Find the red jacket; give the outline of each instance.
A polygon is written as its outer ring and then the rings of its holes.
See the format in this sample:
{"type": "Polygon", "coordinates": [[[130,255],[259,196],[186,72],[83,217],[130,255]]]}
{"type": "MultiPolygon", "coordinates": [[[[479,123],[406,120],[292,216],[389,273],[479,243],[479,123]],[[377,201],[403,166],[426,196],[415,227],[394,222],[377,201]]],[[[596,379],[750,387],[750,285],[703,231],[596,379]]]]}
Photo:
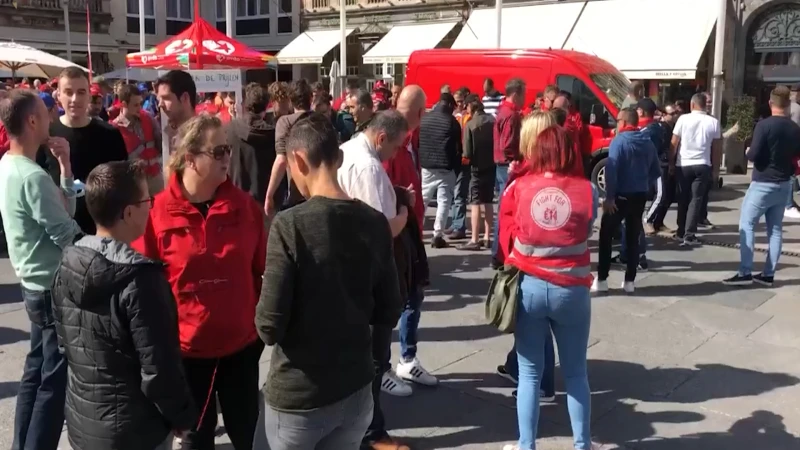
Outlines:
{"type": "Polygon", "coordinates": [[[404,187],[413,186],[416,196],[414,211],[421,230],[423,229],[425,207],[421,192],[421,170],[419,161],[418,144],[418,129],[408,135],[404,143],[397,151],[395,156],[391,159],[382,163],[393,185],[404,187]]]}
{"type": "Polygon", "coordinates": [[[494,160],[496,164],[508,164],[512,161],[519,159],[520,135],[522,121],[519,110],[514,103],[508,100],[503,100],[496,111],[493,139],[494,160]]]}
{"type": "Polygon", "coordinates": [[[235,353],[258,339],[254,325],[255,309],[260,293],[266,253],[266,236],[262,208],[246,193],[227,180],[218,188],[215,199],[205,218],[198,209],[184,198],[177,175],[173,174],[168,183],[167,189],[156,195],[145,233],[142,237],[133,243],[134,248],[146,256],[162,261],[178,307],[178,321],[181,350],[184,356],[198,358],[218,358],[235,353]]]}
{"type": "Polygon", "coordinates": [[[10,140],[6,129],[4,125],[0,122],[0,156],[10,149],[10,140]]]}
{"type": "Polygon", "coordinates": [[[540,173],[520,176],[506,191],[503,201],[511,204],[505,218],[513,223],[506,228],[510,231],[502,245],[511,245],[511,252],[505,262],[513,265],[525,273],[560,286],[590,286],[592,282],[590,256],[588,244],[594,213],[593,191],[591,183],[582,177],[540,173]]]}
{"type": "Polygon", "coordinates": [[[564,127],[572,136],[581,153],[584,155],[591,155],[592,138],[588,127],[584,125],[580,113],[577,111],[572,110],[568,113],[566,122],[564,127]]]}

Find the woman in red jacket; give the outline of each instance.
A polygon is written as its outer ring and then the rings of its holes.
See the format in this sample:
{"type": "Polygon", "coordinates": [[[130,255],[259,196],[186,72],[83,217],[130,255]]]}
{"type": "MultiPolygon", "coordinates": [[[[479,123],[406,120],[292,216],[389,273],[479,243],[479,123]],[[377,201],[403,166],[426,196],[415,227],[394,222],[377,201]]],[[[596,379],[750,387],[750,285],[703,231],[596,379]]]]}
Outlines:
{"type": "MultiPolygon", "coordinates": [[[[526,171],[508,186],[502,204],[511,203],[510,219],[513,223],[513,244],[506,264],[519,268],[521,275],[515,341],[519,365],[519,381],[517,408],[520,437],[518,445],[507,445],[504,450],[535,450],[540,400],[540,384],[546,364],[545,352],[551,329],[558,345],[561,369],[567,392],[567,402],[576,450],[592,449],[590,429],[590,396],[586,360],[591,314],[589,289],[592,280],[588,242],[591,235],[598,202],[595,187],[575,170],[580,157],[574,150],[566,131],[558,126],[552,126],[539,133],[533,146],[523,137],[520,150],[525,160],[526,171]]],[[[530,136],[524,129],[533,125],[529,119],[523,125],[522,136],[530,136]]]]}
{"type": "Polygon", "coordinates": [[[134,246],[144,255],[163,262],[178,308],[178,321],[181,350],[188,383],[201,414],[198,425],[183,438],[184,449],[213,450],[217,416],[217,395],[227,431],[235,450],[250,450],[259,413],[258,378],[260,357],[264,346],[256,334],[254,319],[265,264],[266,238],[262,209],[248,194],[233,185],[227,176],[231,153],[220,119],[209,115],[201,115],[193,118],[179,128],[175,149],[169,164],[170,174],[166,189],[156,196],[145,234],[134,246]]]}

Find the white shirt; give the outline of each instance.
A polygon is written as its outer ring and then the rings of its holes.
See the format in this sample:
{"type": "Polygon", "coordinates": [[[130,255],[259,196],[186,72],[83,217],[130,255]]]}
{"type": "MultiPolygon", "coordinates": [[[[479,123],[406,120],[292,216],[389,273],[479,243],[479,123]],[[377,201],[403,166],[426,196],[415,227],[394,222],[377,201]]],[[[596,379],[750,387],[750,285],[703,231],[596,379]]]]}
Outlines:
{"type": "Polygon", "coordinates": [[[706,165],[711,166],[711,147],[713,141],[722,137],[719,121],[705,112],[695,110],[689,114],[685,114],[679,117],[673,131],[674,135],[680,137],[680,141],[677,158],[677,166],[684,167],[699,165],[706,165]]]}
{"type": "Polygon", "coordinates": [[[365,203],[384,214],[388,220],[397,216],[396,207],[396,197],[394,188],[378,156],[377,151],[369,140],[366,133],[361,133],[339,147],[343,152],[343,161],[341,166],[338,170],[338,181],[343,190],[351,197],[365,203]]]}

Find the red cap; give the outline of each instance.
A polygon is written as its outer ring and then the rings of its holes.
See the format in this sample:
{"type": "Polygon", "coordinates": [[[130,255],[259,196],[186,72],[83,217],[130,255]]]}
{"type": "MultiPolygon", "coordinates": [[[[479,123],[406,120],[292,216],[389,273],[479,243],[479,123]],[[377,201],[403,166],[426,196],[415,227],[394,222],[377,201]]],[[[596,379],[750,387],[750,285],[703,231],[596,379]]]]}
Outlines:
{"type": "Polygon", "coordinates": [[[90,87],[90,94],[93,96],[97,96],[102,95],[102,92],[100,87],[98,83],[93,83],[90,87]]]}

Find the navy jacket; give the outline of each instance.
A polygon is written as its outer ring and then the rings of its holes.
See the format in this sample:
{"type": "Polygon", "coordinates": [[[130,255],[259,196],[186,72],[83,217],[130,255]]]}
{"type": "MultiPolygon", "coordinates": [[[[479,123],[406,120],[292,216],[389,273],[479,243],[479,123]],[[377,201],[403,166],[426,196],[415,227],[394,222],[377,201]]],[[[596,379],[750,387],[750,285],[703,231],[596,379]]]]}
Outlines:
{"type": "Polygon", "coordinates": [[[620,133],[612,140],[605,168],[606,190],[607,198],[612,199],[620,195],[640,193],[647,193],[652,185],[661,175],[660,165],[657,154],[657,150],[647,134],[637,130],[635,131],[624,131],[620,133]]]}

